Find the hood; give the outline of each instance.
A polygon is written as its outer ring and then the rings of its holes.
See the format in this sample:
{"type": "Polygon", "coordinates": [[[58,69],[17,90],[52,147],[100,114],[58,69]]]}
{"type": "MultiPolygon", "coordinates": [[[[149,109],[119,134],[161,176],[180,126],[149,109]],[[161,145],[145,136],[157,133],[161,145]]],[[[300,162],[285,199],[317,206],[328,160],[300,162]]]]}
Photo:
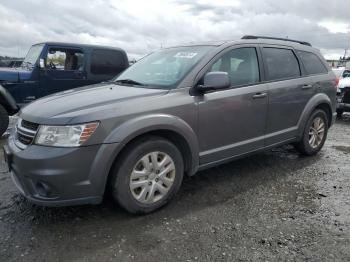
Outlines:
{"type": "Polygon", "coordinates": [[[350,78],[348,77],[346,78],[344,78],[340,79],[338,86],[338,88],[342,89],[342,88],[346,87],[350,87],[350,78]]]}
{"type": "Polygon", "coordinates": [[[31,72],[30,70],[27,70],[23,68],[10,68],[4,67],[6,68],[0,68],[0,81],[11,82],[17,82],[26,80],[30,78],[31,72]]]}
{"type": "Polygon", "coordinates": [[[165,90],[146,88],[142,88],[130,86],[124,86],[109,83],[101,84],[74,89],[54,94],[35,101],[21,109],[21,117],[27,120],[41,124],[68,124],[73,119],[79,117],[82,119],[90,118],[88,121],[98,120],[111,112],[115,114],[122,105],[135,106],[140,101],[144,102],[147,101],[153,97],[158,97],[166,94],[169,90],[165,90]]]}

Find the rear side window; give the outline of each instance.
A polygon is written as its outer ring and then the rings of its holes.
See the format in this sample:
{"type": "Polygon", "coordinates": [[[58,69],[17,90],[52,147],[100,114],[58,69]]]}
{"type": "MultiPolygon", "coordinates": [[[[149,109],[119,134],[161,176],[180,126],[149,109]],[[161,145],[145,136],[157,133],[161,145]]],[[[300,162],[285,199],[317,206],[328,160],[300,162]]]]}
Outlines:
{"type": "Polygon", "coordinates": [[[267,70],[267,80],[277,80],[293,78],[301,76],[299,63],[293,51],[289,49],[275,48],[263,48],[264,55],[264,59],[267,70]]]}
{"type": "Polygon", "coordinates": [[[99,50],[93,50],[91,58],[91,72],[92,74],[101,75],[116,75],[125,69],[126,65],[125,67],[126,62],[125,61],[124,54],[121,52],[113,50],[101,50],[97,49],[99,50]]]}
{"type": "Polygon", "coordinates": [[[323,74],[328,72],[327,68],[324,65],[318,56],[312,53],[303,51],[298,51],[298,55],[299,55],[305,68],[307,74],[311,75],[314,74],[323,74]]]}

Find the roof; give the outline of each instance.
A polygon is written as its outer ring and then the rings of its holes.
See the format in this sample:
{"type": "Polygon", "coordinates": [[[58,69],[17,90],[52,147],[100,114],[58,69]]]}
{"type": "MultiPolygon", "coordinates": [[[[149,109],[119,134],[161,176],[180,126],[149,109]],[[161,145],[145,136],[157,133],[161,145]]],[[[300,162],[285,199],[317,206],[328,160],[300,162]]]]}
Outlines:
{"type": "Polygon", "coordinates": [[[84,44],[78,43],[57,42],[56,42],[41,42],[34,45],[44,44],[56,46],[61,46],[77,48],[87,48],[92,49],[100,48],[107,49],[111,49],[125,52],[125,50],[121,49],[121,48],[109,46],[99,45],[84,44]]]}

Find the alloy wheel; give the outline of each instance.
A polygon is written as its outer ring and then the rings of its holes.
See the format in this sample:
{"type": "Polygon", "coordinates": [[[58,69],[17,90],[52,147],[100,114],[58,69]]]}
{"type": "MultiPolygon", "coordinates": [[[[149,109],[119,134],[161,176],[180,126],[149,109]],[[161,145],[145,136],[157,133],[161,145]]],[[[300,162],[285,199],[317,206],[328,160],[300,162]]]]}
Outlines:
{"type": "Polygon", "coordinates": [[[172,158],[167,154],[162,152],[152,152],[145,155],[138,161],[134,167],[130,176],[130,180],[129,187],[134,199],[144,204],[151,204],[157,202],[165,197],[171,188],[175,180],[176,171],[174,162],[172,158]]]}
{"type": "Polygon", "coordinates": [[[309,132],[309,143],[311,147],[315,149],[316,148],[322,143],[324,137],[326,125],[324,120],[320,117],[316,117],[313,121],[310,127],[309,132]]]}

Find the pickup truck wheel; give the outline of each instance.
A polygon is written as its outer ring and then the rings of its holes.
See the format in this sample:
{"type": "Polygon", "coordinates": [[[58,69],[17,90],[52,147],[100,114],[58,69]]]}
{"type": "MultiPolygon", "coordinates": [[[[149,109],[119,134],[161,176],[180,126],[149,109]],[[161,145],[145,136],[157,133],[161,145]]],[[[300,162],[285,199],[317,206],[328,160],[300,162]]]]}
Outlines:
{"type": "Polygon", "coordinates": [[[314,155],[320,151],[324,144],[326,140],[328,131],[328,119],[326,113],[322,110],[315,110],[311,115],[309,119],[306,124],[302,139],[295,146],[298,151],[305,155],[310,155],[308,156],[314,155]]]}
{"type": "Polygon", "coordinates": [[[343,110],[337,109],[336,113],[337,111],[337,117],[340,118],[341,118],[344,112],[343,110]]]}
{"type": "Polygon", "coordinates": [[[4,134],[8,127],[9,123],[9,116],[5,108],[1,105],[0,106],[0,139],[3,134],[4,134]]]}
{"type": "Polygon", "coordinates": [[[159,137],[152,136],[143,139],[129,146],[118,160],[112,173],[111,186],[113,198],[125,209],[131,213],[138,214],[142,214],[149,213],[163,206],[174,196],[181,186],[184,170],[183,158],[177,147],[169,141],[159,137]]]}

